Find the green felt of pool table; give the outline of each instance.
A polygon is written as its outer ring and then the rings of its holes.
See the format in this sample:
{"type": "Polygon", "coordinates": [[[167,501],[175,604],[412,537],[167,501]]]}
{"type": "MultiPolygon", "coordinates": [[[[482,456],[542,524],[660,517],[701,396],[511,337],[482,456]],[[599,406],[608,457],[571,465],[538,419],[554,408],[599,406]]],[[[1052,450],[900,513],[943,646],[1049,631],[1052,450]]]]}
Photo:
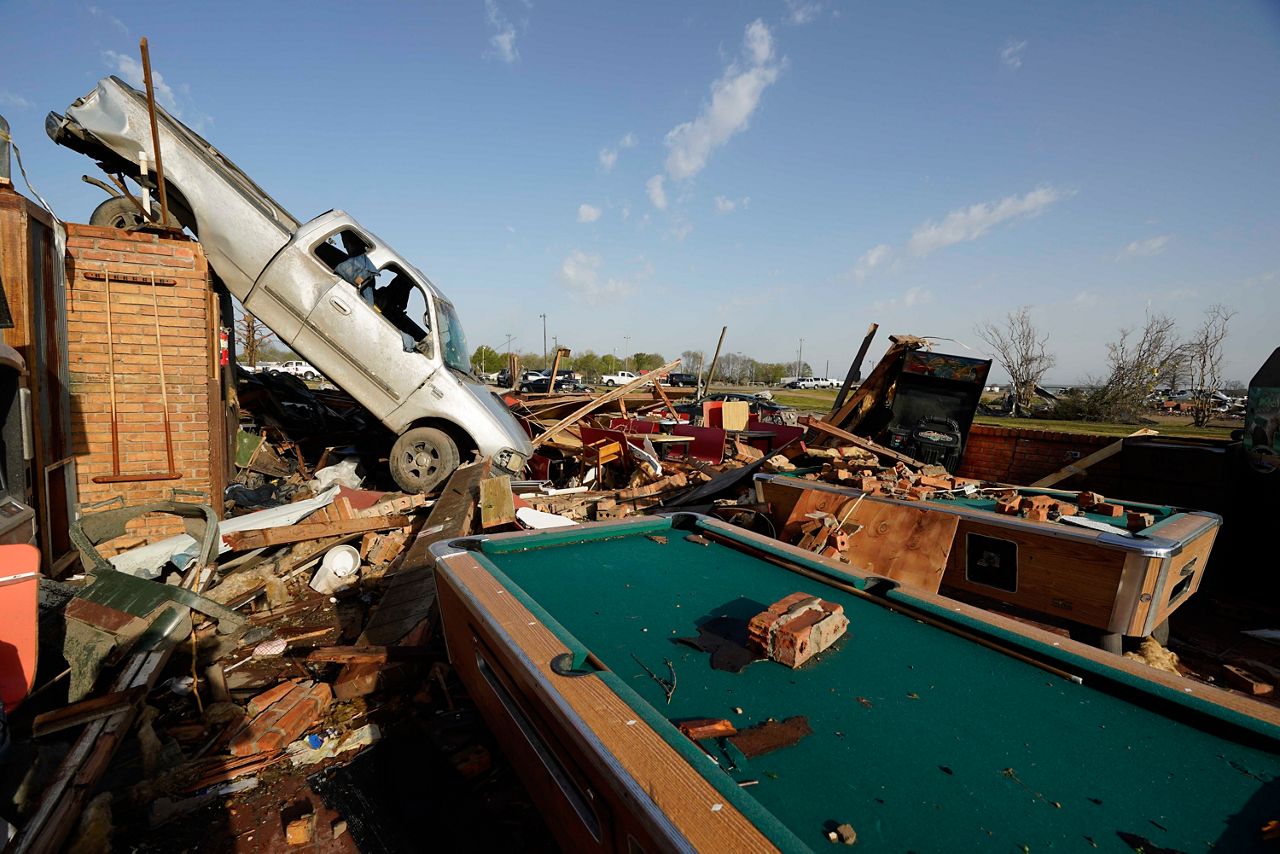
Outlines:
{"type": "MultiPolygon", "coordinates": [[[[1075,683],[722,544],[699,545],[659,520],[627,535],[560,532],[532,538],[484,543],[478,555],[520,598],[531,601],[601,660],[651,708],[636,710],[650,720],[725,716],[740,727],[805,714],[814,732],[799,745],[748,761],[734,752],[738,768],[726,776],[760,781],[746,792],[811,848],[827,847],[824,829],[829,822],[850,822],[858,832],[859,850],[1095,850],[1128,851],[1116,833],[1126,832],[1178,850],[1248,850],[1258,845],[1260,824],[1280,816],[1280,761],[1275,752],[1231,741],[1090,687],[1075,683]],[[716,615],[746,618],[797,589],[820,594],[845,606],[851,629],[837,646],[797,672],[767,661],[735,674],[712,670],[706,654],[671,642],[716,615]],[[678,680],[671,704],[635,658],[663,677],[670,658],[678,680]],[[656,530],[668,539],[664,545],[645,536],[656,530]]],[[[658,730],[687,755],[687,743],[673,726],[658,730]]],[[[726,773],[707,762],[694,762],[711,779],[726,773]]]]}

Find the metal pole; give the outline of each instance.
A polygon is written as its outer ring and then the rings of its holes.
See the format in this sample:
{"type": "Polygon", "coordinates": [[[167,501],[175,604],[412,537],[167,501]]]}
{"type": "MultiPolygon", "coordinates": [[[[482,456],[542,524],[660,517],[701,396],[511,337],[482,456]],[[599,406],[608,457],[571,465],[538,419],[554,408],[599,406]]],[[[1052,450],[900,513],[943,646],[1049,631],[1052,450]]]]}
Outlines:
{"type": "Polygon", "coordinates": [[[797,365],[797,378],[803,376],[803,360],[802,355],[804,338],[799,338],[799,345],[797,365]]]}
{"type": "Polygon", "coordinates": [[[630,370],[630,354],[626,351],[629,351],[629,346],[630,336],[624,336],[624,370],[630,370]]]}
{"type": "Polygon", "coordinates": [[[157,118],[148,43],[145,37],[140,40],[140,45],[151,132],[153,143],[158,189],[161,206],[161,225],[167,227],[169,222],[165,179],[158,130],[157,118]]]}
{"type": "Polygon", "coordinates": [[[543,332],[544,358],[544,369],[546,365],[548,356],[547,351],[547,343],[546,320],[547,315],[544,313],[540,315],[542,320],[543,332]]]}

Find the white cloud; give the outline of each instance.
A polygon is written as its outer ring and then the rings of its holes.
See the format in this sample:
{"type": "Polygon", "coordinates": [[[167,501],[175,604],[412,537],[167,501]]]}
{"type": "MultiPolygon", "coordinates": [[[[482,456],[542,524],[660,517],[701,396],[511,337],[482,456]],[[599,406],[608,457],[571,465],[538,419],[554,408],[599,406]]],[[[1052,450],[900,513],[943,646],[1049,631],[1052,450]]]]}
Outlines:
{"type": "Polygon", "coordinates": [[[602,213],[600,209],[584,202],[579,207],[577,215],[577,222],[582,223],[591,223],[597,221],[600,217],[602,213]]]}
{"type": "Polygon", "coordinates": [[[918,287],[909,289],[904,295],[903,301],[904,307],[913,307],[932,303],[934,298],[932,292],[918,287]]]}
{"type": "Polygon", "coordinates": [[[632,286],[631,282],[610,277],[602,279],[600,271],[602,260],[599,255],[589,254],[579,249],[574,249],[562,262],[558,273],[558,277],[567,290],[585,302],[592,304],[623,299],[630,293],[632,286]]]}
{"type": "Polygon", "coordinates": [[[715,209],[718,214],[725,214],[730,213],[739,208],[746,210],[749,206],[751,200],[749,196],[745,196],[737,200],[721,195],[717,195],[714,200],[715,209]]]}
{"type": "MultiPolygon", "coordinates": [[[[193,106],[190,96],[190,88],[184,84],[180,84],[175,88],[153,64],[152,69],[152,80],[156,101],[175,118],[181,120],[198,132],[203,132],[206,126],[212,123],[212,118],[193,106]]],[[[108,50],[103,53],[104,59],[114,72],[136,89],[144,89],[143,71],[140,61],[128,55],[108,50]]]]}
{"type": "Polygon", "coordinates": [[[668,202],[664,186],[664,177],[661,175],[653,175],[646,183],[646,190],[652,205],[660,210],[666,210],[668,202]]]}
{"type": "Polygon", "coordinates": [[[674,239],[678,242],[682,242],[694,230],[694,226],[688,221],[678,221],[667,233],[668,236],[674,239]]]}
{"type": "Polygon", "coordinates": [[[601,165],[605,172],[610,172],[616,164],[619,154],[619,149],[628,149],[633,148],[638,144],[638,140],[636,136],[633,132],[628,132],[619,140],[616,148],[602,148],[599,153],[598,157],[601,165]]]}
{"type": "Polygon", "coordinates": [[[1131,242],[1117,255],[1117,260],[1138,257],[1150,257],[1158,255],[1164,251],[1171,239],[1171,235],[1161,235],[1144,240],[1131,242]]]}
{"type": "Polygon", "coordinates": [[[1026,40],[1016,40],[1010,39],[1000,51],[1000,57],[1003,64],[1010,69],[1015,69],[1020,68],[1023,62],[1022,56],[1028,44],[1026,40]]]}
{"type": "Polygon", "coordinates": [[[628,221],[631,214],[631,207],[630,202],[624,202],[620,209],[620,216],[623,221],[628,221]]]}
{"type": "Polygon", "coordinates": [[[519,58],[519,53],[516,47],[517,32],[513,24],[502,11],[494,0],[485,0],[486,21],[495,31],[490,37],[489,42],[491,50],[487,55],[494,56],[503,62],[510,64],[516,62],[519,58]]]}
{"type": "Polygon", "coordinates": [[[820,15],[824,8],[824,3],[813,0],[784,0],[788,10],[788,21],[795,25],[802,25],[810,23],[820,15]]]}
{"type": "Polygon", "coordinates": [[[95,5],[91,5],[86,8],[92,16],[106,22],[118,30],[125,35],[129,35],[129,28],[120,20],[99,7],[95,5]]]}
{"type": "Polygon", "coordinates": [[[746,66],[733,61],[711,87],[711,101],[705,104],[697,118],[674,127],[663,140],[669,151],[665,164],[666,174],[676,181],[693,177],[705,167],[712,152],[738,133],[747,128],[764,92],[779,76],[781,64],[774,62],[775,55],[771,31],[758,18],[746,27],[743,49],[746,66]]]}
{"type": "Polygon", "coordinates": [[[893,248],[887,244],[879,244],[866,252],[860,257],[853,271],[854,278],[859,281],[863,281],[876,269],[888,261],[893,256],[893,248]]]}
{"type": "Polygon", "coordinates": [[[926,222],[913,232],[907,244],[910,254],[919,257],[948,246],[977,239],[998,224],[1012,219],[1037,215],[1056,202],[1070,196],[1072,193],[1044,185],[1022,196],[1009,196],[994,202],[977,204],[950,212],[940,223],[926,222]]]}
{"type": "Polygon", "coordinates": [[[0,106],[10,107],[16,109],[27,109],[35,106],[32,102],[15,93],[5,90],[0,90],[0,106]]]}

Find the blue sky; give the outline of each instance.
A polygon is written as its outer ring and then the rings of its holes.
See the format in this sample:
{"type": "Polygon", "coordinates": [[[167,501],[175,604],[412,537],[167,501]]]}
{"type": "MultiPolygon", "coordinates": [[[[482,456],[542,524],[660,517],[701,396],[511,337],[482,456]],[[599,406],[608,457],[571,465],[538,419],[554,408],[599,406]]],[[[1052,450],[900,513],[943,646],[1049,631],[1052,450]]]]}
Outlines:
{"type": "Polygon", "coordinates": [[[94,164],[46,140],[42,118],[89,91],[101,75],[136,73],[137,40],[148,35],[164,101],[301,219],[343,208],[421,267],[457,304],[471,343],[541,350],[543,311],[551,334],[574,349],[658,351],[671,358],[686,348],[713,349],[721,325],[729,325],[726,348],[767,360],[794,359],[800,338],[814,370],[842,374],[866,327],[956,339],[981,352],[974,325],[1028,304],[1059,360],[1048,379],[1065,384],[1102,371],[1106,342],[1151,309],[1171,313],[1187,332],[1214,301],[1234,308],[1227,374],[1246,380],[1280,340],[1280,9],[1276,2],[1164,3],[846,3],[812,0],[706,3],[559,3],[513,0],[428,4],[222,3],[160,7],[2,0],[6,55],[0,69],[0,111],[10,120],[33,182],[65,220],[83,220],[104,195],[78,181],[94,164]]]}

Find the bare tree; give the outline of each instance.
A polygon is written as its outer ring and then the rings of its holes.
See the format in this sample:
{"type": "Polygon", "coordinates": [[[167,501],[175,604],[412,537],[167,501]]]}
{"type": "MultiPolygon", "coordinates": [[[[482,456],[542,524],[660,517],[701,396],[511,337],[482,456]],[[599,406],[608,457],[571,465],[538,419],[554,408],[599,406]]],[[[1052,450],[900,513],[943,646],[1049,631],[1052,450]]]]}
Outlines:
{"type": "Polygon", "coordinates": [[[991,349],[994,358],[1008,374],[1012,382],[1014,393],[1014,414],[1020,414],[1024,410],[1029,410],[1035,396],[1035,390],[1046,372],[1055,364],[1056,358],[1045,350],[1048,334],[1040,335],[1030,318],[1029,307],[1024,306],[1008,314],[1002,326],[988,320],[976,328],[976,333],[991,349]]]}
{"type": "Polygon", "coordinates": [[[1105,380],[1090,383],[1093,387],[1087,396],[1085,409],[1088,417],[1109,420],[1133,420],[1160,380],[1173,374],[1176,366],[1185,361],[1185,349],[1179,340],[1174,320],[1165,314],[1147,314],[1143,329],[1137,333],[1131,328],[1120,329],[1118,338],[1107,345],[1109,374],[1105,380]]]}
{"type": "Polygon", "coordinates": [[[260,352],[267,343],[275,337],[274,333],[253,315],[242,309],[238,314],[235,324],[235,331],[237,343],[237,356],[238,360],[251,366],[256,367],[260,352]]]}
{"type": "Polygon", "coordinates": [[[1208,309],[1202,323],[1184,346],[1186,361],[1193,389],[1192,406],[1193,421],[1197,427],[1205,427],[1212,418],[1215,402],[1212,395],[1222,387],[1223,347],[1227,334],[1229,321],[1235,314],[1221,304],[1215,304],[1208,309]]]}

